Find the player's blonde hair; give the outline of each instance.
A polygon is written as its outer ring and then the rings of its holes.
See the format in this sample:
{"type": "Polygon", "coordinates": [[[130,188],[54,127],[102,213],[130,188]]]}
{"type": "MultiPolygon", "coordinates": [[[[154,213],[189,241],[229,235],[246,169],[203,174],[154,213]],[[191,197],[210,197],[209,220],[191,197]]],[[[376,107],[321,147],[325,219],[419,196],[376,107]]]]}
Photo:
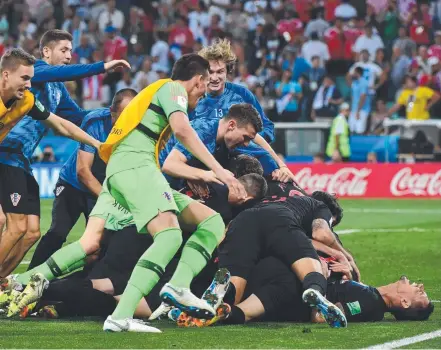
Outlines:
{"type": "Polygon", "coordinates": [[[198,54],[204,58],[209,61],[220,61],[225,63],[229,72],[233,69],[235,62],[236,64],[237,57],[231,48],[231,42],[227,39],[216,39],[212,44],[201,49],[198,54]]]}

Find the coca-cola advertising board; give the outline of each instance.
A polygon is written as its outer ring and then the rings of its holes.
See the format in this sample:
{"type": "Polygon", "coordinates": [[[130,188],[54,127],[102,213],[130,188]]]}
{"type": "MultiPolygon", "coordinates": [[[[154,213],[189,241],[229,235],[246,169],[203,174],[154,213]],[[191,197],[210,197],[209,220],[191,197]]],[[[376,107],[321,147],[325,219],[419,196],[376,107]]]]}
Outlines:
{"type": "Polygon", "coordinates": [[[339,197],[388,198],[408,198],[412,197],[425,198],[436,198],[441,199],[441,163],[415,164],[375,164],[355,163],[333,164],[297,164],[293,163],[288,166],[294,174],[298,184],[308,192],[323,190],[335,194],[339,197]]]}

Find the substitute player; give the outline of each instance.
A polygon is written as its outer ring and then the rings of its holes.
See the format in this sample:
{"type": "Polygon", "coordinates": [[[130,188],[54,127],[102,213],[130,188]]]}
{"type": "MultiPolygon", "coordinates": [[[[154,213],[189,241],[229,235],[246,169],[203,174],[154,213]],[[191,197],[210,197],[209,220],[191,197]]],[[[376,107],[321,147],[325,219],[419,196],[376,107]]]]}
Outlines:
{"type": "MultiPolygon", "coordinates": [[[[9,243],[5,246],[0,242],[0,276],[7,276],[19,263],[25,254],[40,237],[40,205],[38,184],[33,177],[31,166],[31,158],[38,144],[48,129],[46,125],[29,117],[25,117],[12,129],[0,145],[0,164],[9,170],[0,177],[3,188],[8,189],[1,200],[3,209],[7,218],[7,235],[13,240],[12,251],[9,243]]],[[[37,60],[35,64],[35,74],[32,78],[32,86],[31,90],[47,110],[79,125],[88,111],[81,109],[71,98],[66,88],[62,82],[80,79],[110,71],[119,67],[130,67],[126,61],[120,60],[83,65],[82,64],[70,65],[72,46],[72,35],[65,31],[55,29],[47,31],[41,38],[40,45],[41,60],[37,60]]]]}
{"type": "MultiPolygon", "coordinates": [[[[96,149],[81,143],[62,168],[55,189],[55,198],[52,211],[52,223],[50,229],[41,239],[35,251],[29,267],[31,269],[43,263],[55,252],[61,248],[72,228],[76,223],[81,214],[88,220],[89,215],[95,204],[101,190],[105,175],[105,164],[96,153],[96,149]]],[[[122,89],[115,94],[110,108],[103,108],[95,110],[86,115],[80,127],[90,135],[102,142],[106,140],[114,124],[130,101],[136,96],[137,92],[132,89],[122,89]]]]}
{"type": "Polygon", "coordinates": [[[227,115],[230,108],[233,104],[242,103],[249,103],[254,106],[261,116],[263,123],[263,130],[248,147],[239,149],[240,153],[251,154],[260,160],[264,168],[265,176],[274,173],[275,179],[286,182],[293,178],[293,175],[281,159],[276,154],[268,143],[274,141],[274,124],[268,119],[256,98],[248,89],[240,85],[232,83],[226,81],[228,73],[232,71],[237,58],[232,51],[230,43],[227,39],[216,41],[211,45],[202,49],[199,54],[210,62],[210,77],[207,89],[208,95],[200,100],[196,108],[190,115],[190,120],[201,118],[210,118],[219,119],[227,115]],[[271,157],[267,157],[269,152],[271,157]]]}
{"type": "MultiPolygon", "coordinates": [[[[101,143],[70,122],[63,119],[48,111],[29,90],[34,71],[35,58],[20,49],[12,49],[4,54],[0,61],[0,69],[1,73],[0,82],[0,142],[4,139],[15,124],[28,114],[35,120],[43,121],[46,126],[55,130],[60,134],[86,144],[93,147],[98,148],[101,143]]],[[[22,180],[38,192],[34,193],[34,200],[39,201],[38,187],[33,177],[18,177],[15,168],[0,163],[0,204],[5,212],[9,213],[9,208],[17,207],[22,199],[20,185],[22,180]],[[10,184],[5,179],[14,179],[10,184]]],[[[0,255],[0,265],[3,265],[5,259],[19,238],[15,234],[17,227],[8,219],[12,216],[7,213],[7,229],[1,234],[0,255]]],[[[5,271],[4,265],[1,271],[5,271]]]]}
{"type": "Polygon", "coordinates": [[[138,232],[146,230],[153,236],[154,242],[141,258],[135,268],[116,310],[105,322],[104,331],[117,331],[152,332],[157,330],[132,317],[140,299],[149,293],[161,276],[165,267],[181,245],[182,235],[177,219],[177,213],[186,224],[192,224],[198,228],[185,245],[176,271],[169,283],[161,291],[161,296],[165,302],[179,307],[193,315],[214,315],[214,310],[208,303],[195,297],[189,290],[191,281],[205,265],[211,254],[223,235],[224,225],[219,214],[186,196],[171,190],[156,164],[155,149],[161,132],[169,125],[180,141],[213,172],[213,176],[228,185],[231,192],[238,192],[238,197],[247,197],[244,188],[229,172],[222,168],[205,147],[189,124],[186,112],[188,107],[192,108],[205,92],[209,66],[206,60],[194,53],[182,57],[176,62],[172,72],[172,80],[160,80],[145,89],[127,106],[100,152],[103,159],[109,159],[104,185],[83,236],[80,240],[59,250],[44,264],[15,278],[9,277],[6,284],[11,287],[14,281],[28,285],[15,306],[11,303],[9,310],[10,315],[16,314],[26,303],[33,302],[40,294],[44,277],[52,279],[61,275],[73,265],[83,262],[86,256],[98,251],[105,222],[114,203],[113,197],[131,212],[138,232]]]}

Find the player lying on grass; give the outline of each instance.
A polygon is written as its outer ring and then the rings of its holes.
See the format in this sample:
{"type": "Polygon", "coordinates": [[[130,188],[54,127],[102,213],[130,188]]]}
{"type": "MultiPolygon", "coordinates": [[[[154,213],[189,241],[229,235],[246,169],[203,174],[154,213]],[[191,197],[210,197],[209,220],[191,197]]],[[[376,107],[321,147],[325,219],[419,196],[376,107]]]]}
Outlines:
{"type": "Polygon", "coordinates": [[[253,207],[240,213],[229,225],[225,238],[219,249],[219,267],[228,269],[232,276],[231,281],[234,285],[236,290],[236,303],[241,302],[246,285],[248,277],[253,267],[261,257],[272,255],[277,257],[296,274],[302,282],[304,301],[312,306],[319,308],[330,325],[334,327],[346,327],[346,319],[339,309],[325,299],[327,285],[318,256],[308,237],[312,237],[317,230],[322,230],[322,226],[316,226],[317,220],[324,220],[328,223],[332,216],[329,210],[324,204],[309,197],[267,198],[253,207]]]}
{"type": "MultiPolygon", "coordinates": [[[[41,140],[48,130],[48,126],[40,121],[32,118],[29,114],[16,123],[12,130],[7,126],[2,130],[7,133],[6,138],[2,134],[0,149],[0,185],[5,191],[0,198],[0,203],[7,220],[7,227],[0,245],[0,276],[6,276],[14,270],[26,253],[40,237],[40,207],[39,186],[32,173],[31,162],[35,150],[41,140]]],[[[72,54],[72,35],[66,31],[54,29],[46,32],[41,38],[39,47],[41,58],[34,63],[34,74],[31,80],[31,91],[46,110],[79,125],[88,111],[79,107],[69,94],[63,82],[68,81],[74,81],[123,67],[130,68],[129,64],[123,60],[116,60],[108,62],[98,62],[91,64],[80,64],[70,65],[72,54]]],[[[7,115],[13,115],[12,109],[7,115]]]]}
{"type": "MultiPolygon", "coordinates": [[[[65,273],[71,266],[84,263],[85,258],[99,249],[105,221],[113,205],[113,198],[123,205],[133,216],[138,231],[147,230],[154,238],[154,243],[143,255],[135,268],[119,304],[112,315],[108,317],[103,327],[105,331],[124,331],[145,332],[158,331],[132,317],[139,301],[155,286],[167,265],[181,245],[182,237],[176,214],[185,222],[197,226],[197,230],[185,245],[180,262],[171,280],[161,291],[161,298],[193,315],[214,315],[215,311],[207,302],[195,297],[189,290],[191,280],[201,271],[223,234],[224,226],[219,214],[177,192],[173,192],[156,166],[155,151],[159,135],[170,122],[171,128],[185,146],[214,173],[219,180],[227,184],[230,190],[238,193],[238,197],[246,197],[244,188],[229,172],[222,168],[205,147],[189,124],[186,112],[190,100],[190,109],[205,92],[205,86],[208,75],[208,62],[198,55],[185,55],[176,62],[172,74],[173,81],[163,80],[151,85],[141,92],[125,109],[108,140],[100,155],[106,157],[106,149],[110,158],[106,172],[107,178],[82,238],[77,242],[63,248],[52,256],[46,263],[15,278],[9,278],[9,285],[15,281],[22,284],[28,283],[31,276],[36,276],[36,284],[43,278],[52,279],[65,273]],[[140,114],[141,123],[137,125],[131,121],[140,114]],[[92,217],[94,212],[106,217],[92,217]],[[149,179],[148,184],[141,179],[149,179]]],[[[9,314],[16,314],[23,305],[19,300],[15,307],[9,306],[9,314]]],[[[29,283],[31,295],[35,288],[29,283]]],[[[23,296],[28,295],[24,289],[23,296]]]]}
{"type": "Polygon", "coordinates": [[[203,48],[199,54],[210,62],[210,74],[207,89],[208,94],[198,102],[197,107],[189,115],[190,120],[201,118],[218,119],[222,118],[227,115],[232,105],[239,103],[248,103],[254,106],[262,118],[263,124],[263,129],[256,137],[254,141],[247,146],[239,149],[240,153],[251,154],[260,160],[265,170],[265,176],[273,174],[275,178],[283,182],[293,179],[293,175],[289,170],[282,160],[278,157],[269,144],[270,142],[274,141],[274,125],[265,114],[257,99],[247,88],[237,84],[227,82],[227,74],[233,71],[235,63],[237,59],[231,48],[230,42],[226,39],[216,41],[211,45],[203,48]],[[267,157],[268,152],[272,157],[267,157]]]}
{"type": "MultiPolygon", "coordinates": [[[[28,268],[29,270],[43,263],[55,252],[61,248],[80,215],[83,214],[87,222],[89,215],[95,204],[101,190],[105,175],[106,166],[94,149],[81,143],[62,167],[55,189],[55,199],[53,203],[51,228],[42,238],[36,248],[28,268]]],[[[137,92],[132,89],[122,89],[115,94],[110,108],[102,108],[94,110],[87,114],[83,120],[81,128],[90,135],[102,142],[106,140],[113,126],[129,102],[136,96],[137,92]]]]}
{"type": "MultiPolygon", "coordinates": [[[[131,272],[142,254],[153,242],[150,236],[136,234],[136,227],[132,224],[117,231],[109,232],[108,243],[105,254],[90,270],[74,274],[64,279],[52,282],[43,293],[39,302],[23,309],[20,314],[24,318],[30,313],[38,311],[46,316],[52,317],[87,316],[107,316],[115,307],[129,279],[131,272]]],[[[135,312],[135,316],[145,318],[151,316],[151,309],[155,310],[162,303],[158,293],[164,285],[169,281],[177,267],[181,251],[179,251],[166,268],[164,274],[150,294],[141,300],[135,312]]],[[[212,209],[219,208],[221,213],[229,213],[221,207],[236,206],[242,204],[242,199],[230,194],[224,185],[212,184],[211,188],[210,197],[205,200],[205,204],[212,209]]],[[[262,176],[255,174],[250,174],[239,177],[239,181],[244,185],[249,198],[258,199],[262,198],[266,190],[266,183],[262,176]]],[[[217,269],[217,265],[212,258],[208,265],[198,277],[191,283],[191,291],[197,295],[202,295],[217,269]]],[[[0,307],[6,307],[6,303],[0,302],[0,307]]],[[[223,219],[229,221],[230,213],[223,219]]],[[[190,238],[190,233],[186,233],[186,239],[190,238]]],[[[8,300],[0,297],[0,300],[8,300]]]]}
{"type": "MultiPolygon", "coordinates": [[[[336,305],[344,314],[348,322],[371,322],[383,320],[385,313],[390,312],[399,321],[422,321],[427,320],[434,310],[434,306],[430,301],[424,290],[424,285],[412,283],[404,276],[394,283],[379,287],[373,287],[350,280],[351,274],[347,267],[337,262],[331,262],[324,267],[329,275],[326,296],[328,300],[336,305]],[[331,274],[340,274],[336,280],[331,274]],[[342,272],[346,279],[341,281],[342,272]]],[[[302,284],[295,274],[280,260],[274,257],[268,257],[259,261],[250,274],[249,280],[246,287],[243,301],[235,305],[223,307],[222,324],[243,324],[250,321],[283,322],[306,322],[321,323],[325,321],[319,313],[302,302],[302,284]]],[[[184,315],[179,317],[180,324],[187,327],[196,326],[201,327],[214,322],[192,319],[184,315]]]]}

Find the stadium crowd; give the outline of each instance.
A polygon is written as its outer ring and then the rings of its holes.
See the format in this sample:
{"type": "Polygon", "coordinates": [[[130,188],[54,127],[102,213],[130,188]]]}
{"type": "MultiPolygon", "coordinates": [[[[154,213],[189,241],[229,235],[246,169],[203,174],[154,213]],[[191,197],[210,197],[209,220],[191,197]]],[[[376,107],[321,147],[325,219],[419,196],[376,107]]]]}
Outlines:
{"type": "Polygon", "coordinates": [[[65,84],[74,99],[87,109],[108,104],[117,90],[127,87],[140,91],[151,82],[169,75],[173,64],[182,54],[197,51],[217,37],[228,38],[238,59],[237,69],[230,75],[230,81],[246,86],[257,96],[262,106],[273,121],[289,122],[318,120],[322,117],[333,118],[338,114],[338,105],[344,100],[350,103],[352,121],[349,125],[352,133],[380,134],[382,120],[391,115],[420,120],[441,116],[441,105],[436,97],[441,88],[441,5],[440,1],[386,0],[354,1],[348,0],[318,1],[293,0],[257,1],[222,0],[180,1],[64,0],[14,1],[2,1],[0,28],[3,39],[0,52],[12,47],[21,47],[38,57],[38,38],[48,29],[60,28],[73,33],[73,48],[72,63],[90,63],[102,60],[127,59],[131,65],[131,72],[111,72],[65,84]],[[355,67],[363,68],[362,76],[368,83],[357,84],[355,67]]]}
{"type": "MultiPolygon", "coordinates": [[[[117,1],[73,1],[54,3],[42,0],[20,19],[18,40],[25,50],[8,47],[1,58],[0,111],[0,280],[0,306],[9,317],[37,314],[54,318],[69,316],[107,316],[102,330],[114,332],[161,332],[155,327],[135,318],[169,317],[182,327],[207,326],[217,323],[240,324],[256,319],[305,322],[327,322],[332,328],[346,327],[348,322],[380,321],[388,311],[398,320],[427,320],[434,308],[422,284],[411,283],[405,276],[387,286],[375,287],[364,285],[356,261],[334,232],[344,213],[335,197],[325,192],[307,193],[295,183],[292,173],[270,145],[274,138],[274,124],[266,113],[264,100],[267,81],[275,83],[277,118],[300,120],[299,106],[308,100],[306,89],[318,91],[309,103],[339,100],[343,97],[320,88],[322,81],[331,88],[339,69],[346,64],[352,81],[350,104],[340,102],[338,118],[348,117],[352,132],[361,133],[370,112],[364,108],[379,91],[365,75],[371,54],[376,54],[382,40],[374,35],[372,7],[362,34],[353,41],[358,62],[352,67],[352,58],[308,55],[329,49],[317,39],[329,35],[321,17],[330,15],[328,1],[322,9],[301,7],[307,2],[296,2],[295,12],[289,10],[291,2],[247,1],[243,5],[219,0],[208,4],[188,2],[139,2],[139,8],[116,8],[117,1]],[[55,190],[51,227],[38,244],[27,272],[11,274],[27,252],[40,239],[40,203],[38,187],[29,164],[36,148],[49,127],[80,143],[62,169],[55,190]],[[62,246],[81,214],[88,220],[81,239],[62,246]],[[301,22],[309,20],[310,10],[318,22],[310,21],[310,40],[303,44],[301,22]],[[101,56],[91,46],[94,30],[96,41],[105,36],[101,56]],[[223,31],[234,23],[247,24],[233,35],[223,31]],[[83,110],[73,98],[77,89],[82,90],[83,110]],[[33,26],[29,18],[37,18],[43,22],[33,26]],[[60,23],[62,30],[44,27],[60,23]],[[70,80],[82,83],[75,86],[63,83],[70,80]],[[279,82],[277,66],[284,68],[279,82]],[[150,47],[151,57],[141,57],[150,47]],[[27,50],[41,57],[37,61],[27,50]],[[238,76],[232,76],[238,63],[238,76]],[[135,52],[128,52],[128,41],[135,52]]],[[[365,23],[362,10],[343,0],[331,9],[337,30],[344,22],[365,23]]],[[[374,84],[388,81],[383,70],[375,68],[374,84]]],[[[14,14],[23,3],[4,2],[14,14]]],[[[419,77],[403,76],[409,90],[419,77]]],[[[340,45],[347,27],[341,27],[343,36],[333,37],[340,45]]],[[[42,156],[52,160],[51,150],[46,148],[42,156]]],[[[432,103],[437,95],[433,94],[426,99],[432,103]]]]}

